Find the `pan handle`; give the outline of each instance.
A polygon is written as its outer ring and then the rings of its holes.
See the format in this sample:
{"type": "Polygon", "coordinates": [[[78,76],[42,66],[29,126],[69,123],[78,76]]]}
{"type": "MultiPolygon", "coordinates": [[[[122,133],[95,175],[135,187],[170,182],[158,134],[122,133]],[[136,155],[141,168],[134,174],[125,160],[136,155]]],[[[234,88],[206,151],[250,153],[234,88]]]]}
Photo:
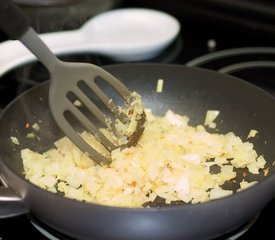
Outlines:
{"type": "Polygon", "coordinates": [[[29,212],[27,208],[25,207],[24,206],[22,198],[19,197],[11,188],[7,187],[6,183],[4,182],[3,178],[0,177],[0,182],[2,182],[4,186],[0,186],[0,219],[3,218],[13,217],[16,216],[28,213],[29,212]]]}

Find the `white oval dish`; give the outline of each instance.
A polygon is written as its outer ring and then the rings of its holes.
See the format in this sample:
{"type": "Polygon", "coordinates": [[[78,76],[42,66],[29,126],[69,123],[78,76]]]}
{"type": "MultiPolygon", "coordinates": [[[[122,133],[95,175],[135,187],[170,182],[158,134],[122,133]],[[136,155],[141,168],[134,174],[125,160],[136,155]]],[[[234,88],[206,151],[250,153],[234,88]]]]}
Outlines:
{"type": "MultiPolygon", "coordinates": [[[[42,39],[55,54],[92,53],[99,54],[123,61],[140,61],[152,58],[156,56],[174,40],[180,31],[180,24],[175,18],[168,14],[156,10],[137,8],[131,8],[129,9],[122,9],[109,11],[98,15],[92,18],[79,29],[76,30],[41,34],[42,39]]],[[[6,72],[16,67],[36,59],[19,41],[7,41],[0,44],[0,76],[6,72]]]]}

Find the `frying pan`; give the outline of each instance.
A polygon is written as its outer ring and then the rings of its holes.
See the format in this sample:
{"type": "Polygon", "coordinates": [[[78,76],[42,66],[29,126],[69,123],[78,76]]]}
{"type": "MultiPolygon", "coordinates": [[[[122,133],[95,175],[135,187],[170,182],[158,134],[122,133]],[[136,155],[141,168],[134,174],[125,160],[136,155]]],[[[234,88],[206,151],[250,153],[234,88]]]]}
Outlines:
{"type": "MultiPolygon", "coordinates": [[[[48,106],[48,91],[49,83],[45,82],[27,91],[13,101],[1,112],[0,121],[0,157],[1,175],[8,187],[0,189],[0,217],[5,217],[29,212],[45,224],[66,235],[78,239],[159,239],[212,239],[235,229],[260,212],[274,197],[275,189],[275,177],[273,164],[275,153],[275,125],[274,121],[275,111],[275,99],[262,90],[246,82],[233,77],[206,70],[175,65],[147,64],[124,64],[104,67],[113,74],[132,90],[136,90],[142,95],[145,106],[151,108],[154,114],[162,115],[169,109],[181,114],[188,115],[191,120],[190,124],[195,125],[203,122],[207,110],[211,109],[220,110],[221,112],[216,122],[218,126],[214,132],[225,133],[232,131],[245,140],[250,129],[256,129],[260,133],[252,141],[258,154],[263,154],[269,168],[269,176],[259,175],[247,175],[246,180],[258,180],[259,183],[248,189],[220,199],[198,204],[181,204],[174,206],[169,206],[145,208],[125,208],[105,206],[97,204],[90,204],[66,198],[39,188],[24,179],[22,161],[20,157],[20,149],[27,147],[39,152],[43,151],[51,147],[54,141],[63,135],[53,121],[48,106]],[[32,124],[39,121],[41,129],[38,134],[38,138],[31,139],[25,138],[30,129],[25,128],[26,123],[32,124]],[[155,92],[157,82],[160,78],[164,80],[164,88],[162,93],[155,92]],[[18,138],[20,145],[14,145],[10,139],[11,135],[18,138]]],[[[238,175],[236,181],[240,181],[244,178],[238,175]]]]}

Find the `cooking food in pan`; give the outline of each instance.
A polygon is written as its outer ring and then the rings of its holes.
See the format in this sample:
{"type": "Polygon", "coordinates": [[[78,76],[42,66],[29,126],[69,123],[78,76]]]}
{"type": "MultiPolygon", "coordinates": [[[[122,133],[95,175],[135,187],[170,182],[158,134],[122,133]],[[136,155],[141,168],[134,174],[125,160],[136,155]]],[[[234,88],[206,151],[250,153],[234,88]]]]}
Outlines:
{"type": "MultiPolygon", "coordinates": [[[[127,64],[104,67],[119,79],[128,87],[140,93],[145,107],[152,110],[152,115],[162,117],[157,121],[167,121],[167,111],[171,110],[173,114],[189,117],[188,125],[194,129],[204,132],[199,125],[204,125],[207,111],[212,110],[220,111],[213,124],[207,121],[204,127],[210,134],[220,134],[223,139],[230,131],[240,138],[245,146],[257,152],[257,160],[265,159],[264,168],[258,166],[259,174],[251,174],[247,168],[234,168],[236,176],[219,187],[226,191],[232,190],[233,194],[207,201],[192,204],[192,199],[188,202],[167,200],[157,196],[153,202],[147,202],[145,207],[118,207],[111,203],[106,204],[80,201],[65,197],[63,193],[53,193],[34,184],[25,178],[25,172],[21,153],[22,149],[30,149],[41,154],[55,147],[54,143],[64,136],[53,120],[48,105],[48,93],[49,83],[46,82],[24,93],[11,103],[1,112],[0,121],[0,160],[1,176],[8,185],[8,190],[1,192],[0,216],[3,217],[28,212],[44,223],[67,236],[78,239],[126,239],[138,240],[143,239],[163,240],[168,239],[189,239],[206,240],[218,237],[237,228],[259,213],[274,197],[275,193],[274,183],[275,129],[274,119],[275,113],[275,102],[274,98],[262,90],[244,81],[225,75],[206,70],[175,65],[155,64],[127,64]],[[248,188],[238,191],[241,185],[253,184],[248,188]],[[159,79],[163,79],[163,86],[156,88],[159,79]],[[20,145],[14,144],[16,138],[20,145]]],[[[209,169],[213,175],[221,173],[219,167],[214,165],[209,169]]],[[[106,89],[109,97],[116,101],[115,95],[106,89]]],[[[222,160],[234,163],[230,156],[222,160]]],[[[223,164],[223,169],[230,169],[230,164],[223,164]]],[[[211,165],[214,160],[210,158],[205,163],[211,165]]],[[[152,173],[157,176],[158,170],[153,169],[152,173]]],[[[189,154],[189,159],[197,158],[189,154]]],[[[170,136],[170,140],[178,141],[170,136]]],[[[131,150],[125,148],[124,153],[131,150]]],[[[142,138],[137,147],[143,142],[142,138]]],[[[168,149],[160,149],[164,152],[168,149]]]]}
{"type": "MultiPolygon", "coordinates": [[[[237,175],[235,169],[245,169],[243,174],[260,174],[259,170],[263,170],[266,161],[263,156],[258,156],[252,144],[230,132],[225,134],[209,133],[203,125],[190,126],[188,117],[178,115],[168,110],[164,117],[158,117],[153,115],[150,110],[146,110],[147,120],[144,133],[136,146],[111,151],[111,164],[103,166],[97,164],[81,151],[66,137],[55,142],[55,147],[43,153],[39,153],[27,148],[21,151],[26,178],[40,187],[56,193],[61,192],[67,197],[78,200],[113,206],[136,207],[149,206],[148,202],[153,202],[159,197],[163,198],[166,204],[176,201],[181,201],[185,203],[197,203],[211,200],[233,194],[233,189],[224,189],[223,185],[228,181],[233,181],[237,175]]],[[[103,155],[108,156],[108,152],[89,132],[82,132],[82,137],[98,151],[103,155]]],[[[258,181],[248,182],[243,179],[239,184],[238,191],[253,185],[258,181]]],[[[112,142],[116,141],[114,134],[106,129],[101,130],[112,142]]]]}

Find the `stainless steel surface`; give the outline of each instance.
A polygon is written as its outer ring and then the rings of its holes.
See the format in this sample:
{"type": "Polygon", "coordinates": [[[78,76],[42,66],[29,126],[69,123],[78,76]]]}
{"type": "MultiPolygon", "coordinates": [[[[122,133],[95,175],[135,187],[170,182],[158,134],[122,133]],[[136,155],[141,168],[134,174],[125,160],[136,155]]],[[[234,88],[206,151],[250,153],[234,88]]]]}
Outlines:
{"type": "Polygon", "coordinates": [[[12,217],[28,213],[29,212],[26,207],[24,207],[23,201],[12,189],[4,187],[5,186],[0,186],[0,219],[3,218],[12,217]]]}

